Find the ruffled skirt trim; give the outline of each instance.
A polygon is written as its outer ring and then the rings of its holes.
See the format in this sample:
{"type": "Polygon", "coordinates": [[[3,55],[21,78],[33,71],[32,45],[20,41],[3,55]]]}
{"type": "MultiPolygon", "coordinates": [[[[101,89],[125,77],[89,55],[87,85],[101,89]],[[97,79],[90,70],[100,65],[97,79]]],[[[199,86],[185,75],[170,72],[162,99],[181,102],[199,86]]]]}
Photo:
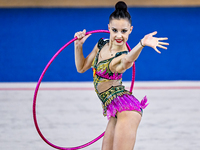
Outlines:
{"type": "Polygon", "coordinates": [[[106,112],[106,114],[104,110],[104,116],[107,116],[108,120],[112,117],[115,117],[117,112],[128,111],[137,111],[142,113],[142,110],[146,108],[147,104],[148,105],[146,96],[143,98],[141,102],[132,95],[128,94],[124,94],[120,96],[118,96],[112,100],[110,104],[108,106],[107,104],[106,112]]]}

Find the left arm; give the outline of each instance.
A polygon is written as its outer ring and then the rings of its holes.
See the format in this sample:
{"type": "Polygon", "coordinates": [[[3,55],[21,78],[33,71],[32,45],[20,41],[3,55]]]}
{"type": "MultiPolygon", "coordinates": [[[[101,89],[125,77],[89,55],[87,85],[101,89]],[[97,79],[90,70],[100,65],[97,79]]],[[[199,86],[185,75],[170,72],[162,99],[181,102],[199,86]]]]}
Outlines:
{"type": "Polygon", "coordinates": [[[169,45],[168,43],[164,42],[160,42],[161,39],[161,41],[163,40],[167,40],[168,38],[164,37],[166,38],[162,38],[152,37],[157,34],[156,30],[155,32],[145,35],[143,39],[131,50],[129,54],[124,56],[124,57],[120,59],[120,63],[119,61],[117,65],[116,63],[116,67],[115,71],[119,73],[123,73],[124,72],[133,65],[133,63],[139,56],[144,46],[148,46],[153,48],[156,52],[161,53],[157,48],[157,46],[164,49],[166,49],[168,48],[162,45],[169,45]]]}

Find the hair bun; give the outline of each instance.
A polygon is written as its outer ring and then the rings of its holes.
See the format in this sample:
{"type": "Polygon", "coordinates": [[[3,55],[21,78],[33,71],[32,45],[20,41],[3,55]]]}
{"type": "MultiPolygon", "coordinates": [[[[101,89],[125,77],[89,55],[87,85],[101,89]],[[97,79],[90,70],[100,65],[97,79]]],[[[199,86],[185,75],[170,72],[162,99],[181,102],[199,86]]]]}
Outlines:
{"type": "Polygon", "coordinates": [[[125,2],[121,1],[117,2],[117,4],[115,5],[115,9],[118,10],[128,11],[127,10],[127,6],[125,2]]]}

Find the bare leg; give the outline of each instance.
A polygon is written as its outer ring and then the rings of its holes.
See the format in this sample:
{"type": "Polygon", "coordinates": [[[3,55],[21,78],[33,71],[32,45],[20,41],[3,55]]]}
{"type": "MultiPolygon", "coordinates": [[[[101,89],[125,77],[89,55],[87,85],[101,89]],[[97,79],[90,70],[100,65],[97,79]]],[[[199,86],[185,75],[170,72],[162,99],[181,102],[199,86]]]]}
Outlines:
{"type": "Polygon", "coordinates": [[[116,122],[117,119],[113,117],[111,117],[107,125],[107,126],[103,140],[102,146],[102,150],[113,150],[113,144],[114,134],[116,122]]]}
{"type": "Polygon", "coordinates": [[[117,124],[116,122],[114,137],[113,150],[133,150],[135,144],[137,129],[141,120],[141,116],[138,112],[134,111],[124,111],[120,113],[118,111],[117,116],[117,124]]]}

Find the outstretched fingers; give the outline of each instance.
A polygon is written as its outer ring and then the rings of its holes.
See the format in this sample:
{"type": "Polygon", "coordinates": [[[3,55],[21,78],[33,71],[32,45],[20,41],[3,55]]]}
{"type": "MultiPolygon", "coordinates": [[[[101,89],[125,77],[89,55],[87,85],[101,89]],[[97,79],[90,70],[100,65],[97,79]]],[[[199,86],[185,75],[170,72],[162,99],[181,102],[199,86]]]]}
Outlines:
{"type": "Polygon", "coordinates": [[[163,45],[169,45],[169,43],[165,42],[158,42],[158,44],[163,45]]]}
{"type": "Polygon", "coordinates": [[[156,47],[153,49],[160,54],[161,53],[157,48],[157,47],[167,50],[167,47],[162,45],[169,45],[169,43],[165,42],[160,42],[160,40],[167,40],[169,38],[157,38],[158,42],[156,47]]]}
{"type": "MultiPolygon", "coordinates": [[[[158,45],[157,46],[163,49],[167,49],[167,47],[162,45],[169,45],[169,43],[165,42],[158,42],[158,45]]],[[[165,37],[164,39],[166,39],[165,37]]]]}
{"type": "Polygon", "coordinates": [[[153,36],[157,34],[157,31],[155,31],[149,34],[153,35],[151,36],[153,36]]]}
{"type": "Polygon", "coordinates": [[[167,49],[167,47],[160,45],[157,46],[163,49],[167,49]]]}
{"type": "Polygon", "coordinates": [[[168,40],[168,38],[166,37],[161,37],[163,38],[159,38],[157,39],[162,41],[163,40],[168,40]]]}
{"type": "Polygon", "coordinates": [[[154,49],[157,53],[161,54],[161,52],[155,47],[154,49]]]}
{"type": "Polygon", "coordinates": [[[143,45],[148,46],[154,49],[156,52],[161,53],[157,48],[158,48],[158,47],[166,50],[167,48],[166,46],[170,44],[166,42],[162,42],[165,40],[169,40],[168,39],[167,37],[159,37],[161,38],[154,37],[157,33],[157,31],[155,31],[151,33],[144,36],[143,41],[143,45]]]}

